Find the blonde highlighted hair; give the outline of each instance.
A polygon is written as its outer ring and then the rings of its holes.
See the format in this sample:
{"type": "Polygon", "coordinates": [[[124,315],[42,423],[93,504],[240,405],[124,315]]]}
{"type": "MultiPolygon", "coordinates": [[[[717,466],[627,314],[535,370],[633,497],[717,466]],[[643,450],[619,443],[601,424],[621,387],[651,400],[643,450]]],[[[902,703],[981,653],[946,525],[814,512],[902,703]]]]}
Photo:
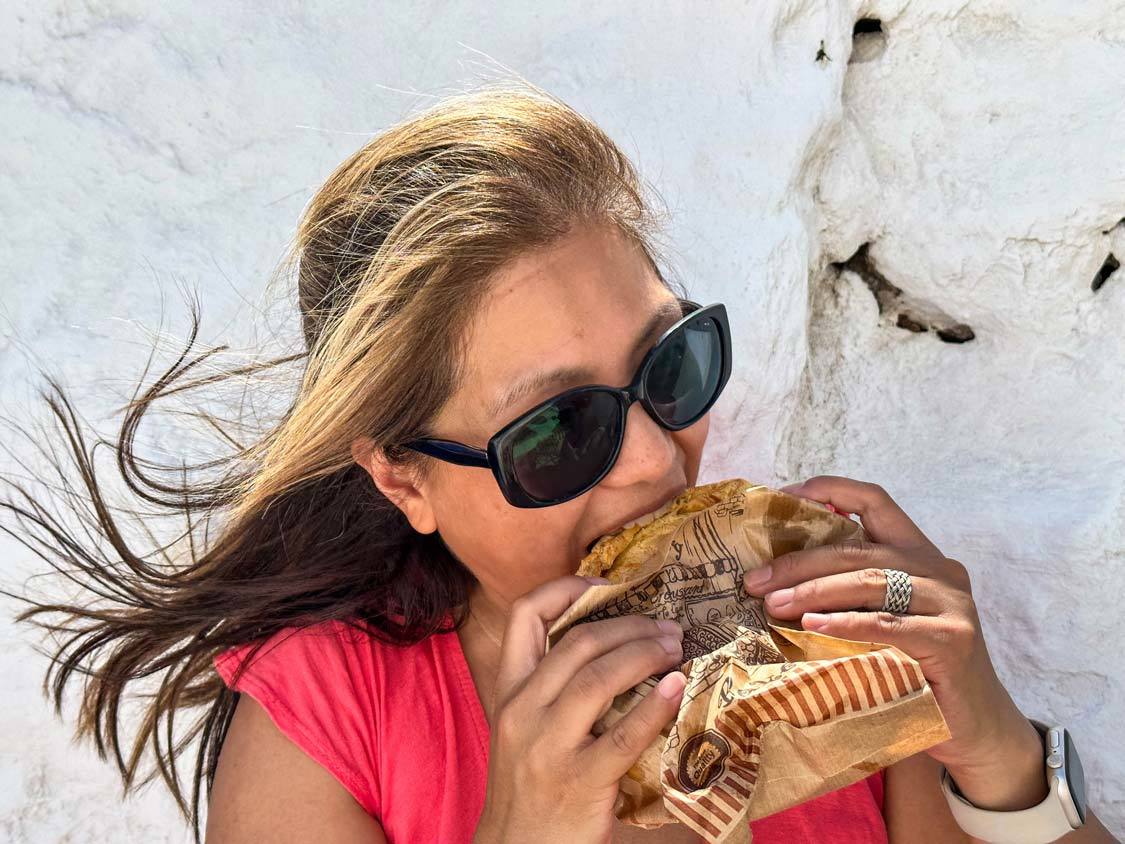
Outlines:
{"type": "Polygon", "coordinates": [[[365,436],[393,459],[424,473],[427,459],[399,446],[421,435],[457,386],[465,334],[493,275],[521,252],[548,246],[582,223],[614,224],[640,247],[662,281],[654,243],[659,227],[634,168],[614,143],[591,121],[533,85],[507,83],[449,97],[378,135],[340,164],[305,208],[285,266],[294,269],[305,351],[234,371],[197,375],[215,350],[200,350],[195,340],[199,314],[192,309],[192,335],[173,366],[137,392],[113,441],[90,439],[60,384],[51,380],[43,394],[65,445],[54,483],[35,488],[9,477],[4,501],[9,531],[88,593],[74,602],[35,602],[21,615],[57,634],[47,681],[57,710],[73,677],[83,678],[78,732],[115,760],[127,790],[159,774],[199,833],[201,797],[209,788],[236,699],[212,669],[213,656],[232,646],[260,642],[282,629],[342,618],[391,643],[408,644],[461,623],[472,577],[435,535],[418,535],[351,458],[350,443],[365,436]],[[145,414],[161,399],[283,364],[301,368],[297,397],[275,427],[256,441],[193,467],[155,462],[136,453],[135,434],[145,414]],[[110,499],[92,454],[100,441],[114,449],[117,470],[137,504],[186,514],[188,529],[172,543],[191,548],[187,561],[172,554],[168,544],[138,549],[127,540],[129,515],[110,499]],[[157,684],[138,726],[123,723],[124,694],[142,680],[157,684]],[[191,744],[196,746],[190,794],[177,761],[191,744]],[[148,748],[156,767],[141,772],[148,748]],[[194,709],[187,727],[176,715],[194,709]]]}

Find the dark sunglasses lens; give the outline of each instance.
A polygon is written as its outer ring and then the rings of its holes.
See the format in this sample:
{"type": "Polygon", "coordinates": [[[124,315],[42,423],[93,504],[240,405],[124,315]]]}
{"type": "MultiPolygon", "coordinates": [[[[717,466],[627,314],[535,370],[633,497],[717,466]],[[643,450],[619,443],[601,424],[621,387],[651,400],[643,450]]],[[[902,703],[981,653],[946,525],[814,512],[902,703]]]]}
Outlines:
{"type": "Polygon", "coordinates": [[[511,449],[513,471],[519,484],[528,495],[540,501],[563,499],[576,495],[601,474],[616,449],[620,438],[622,422],[619,403],[612,394],[593,390],[574,394],[547,407],[523,425],[515,437],[511,449]]]}
{"type": "Polygon", "coordinates": [[[682,426],[698,417],[714,398],[720,385],[723,353],[720,330],[712,318],[703,318],[689,323],[664,341],[647,374],[645,389],[654,408],[666,423],[673,426],[682,426]]]}

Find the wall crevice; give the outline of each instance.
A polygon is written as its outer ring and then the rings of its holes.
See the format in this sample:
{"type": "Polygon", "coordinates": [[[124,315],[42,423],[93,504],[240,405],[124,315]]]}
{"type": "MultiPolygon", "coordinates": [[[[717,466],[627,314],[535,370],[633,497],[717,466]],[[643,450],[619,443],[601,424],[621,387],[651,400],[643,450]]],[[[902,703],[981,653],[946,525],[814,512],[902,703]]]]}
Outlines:
{"type": "Polygon", "coordinates": [[[1120,267],[1120,260],[1111,252],[1110,252],[1097,272],[1091,284],[1091,288],[1093,292],[1098,292],[1105,283],[1120,267]]]}
{"type": "Polygon", "coordinates": [[[844,262],[834,262],[830,265],[838,274],[844,271],[852,271],[863,281],[875,298],[880,316],[885,318],[896,327],[915,333],[922,333],[933,330],[938,338],[944,342],[959,344],[975,339],[975,333],[969,325],[953,317],[935,304],[920,297],[909,294],[886,278],[885,274],[877,267],[870,253],[871,241],[860,246],[854,254],[844,262]]]}
{"type": "Polygon", "coordinates": [[[865,17],[856,21],[853,27],[853,41],[849,64],[862,63],[878,59],[886,49],[887,37],[882,25],[882,21],[878,18],[865,17]]]}

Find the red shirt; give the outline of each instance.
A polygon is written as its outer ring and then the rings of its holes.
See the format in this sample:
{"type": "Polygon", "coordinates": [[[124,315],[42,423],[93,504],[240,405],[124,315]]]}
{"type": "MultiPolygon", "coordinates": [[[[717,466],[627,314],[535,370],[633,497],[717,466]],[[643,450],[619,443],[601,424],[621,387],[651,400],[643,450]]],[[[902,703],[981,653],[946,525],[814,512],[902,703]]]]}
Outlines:
{"type": "MultiPolygon", "coordinates": [[[[487,778],[489,729],[456,633],[438,634],[408,648],[388,645],[338,622],[278,633],[264,647],[233,688],[256,699],[283,733],[337,778],[367,812],[379,821],[390,844],[470,844],[483,803],[487,778]]],[[[882,811],[884,784],[882,771],[856,783],[750,824],[755,844],[888,842],[882,811]]],[[[223,653],[214,662],[228,686],[246,646],[223,653]]]]}

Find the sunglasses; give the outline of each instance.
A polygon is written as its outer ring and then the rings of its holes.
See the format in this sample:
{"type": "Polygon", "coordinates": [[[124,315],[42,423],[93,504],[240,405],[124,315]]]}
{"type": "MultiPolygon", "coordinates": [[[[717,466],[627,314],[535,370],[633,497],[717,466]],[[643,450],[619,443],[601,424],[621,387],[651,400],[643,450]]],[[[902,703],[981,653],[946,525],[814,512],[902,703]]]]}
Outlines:
{"type": "Polygon", "coordinates": [[[454,464],[491,469],[506,500],[515,507],[534,508],[561,504],[590,490],[612,469],[620,453],[628,410],[638,400],[652,419],[668,431],[682,430],[699,420],[718,399],[731,373],[731,348],[726,308],[721,302],[705,307],[681,298],[685,315],[662,335],[646,355],[629,385],[620,389],[599,384],[573,388],[548,399],[504,426],[490,438],[484,450],[448,440],[424,438],[404,443],[405,447],[454,464]]]}

